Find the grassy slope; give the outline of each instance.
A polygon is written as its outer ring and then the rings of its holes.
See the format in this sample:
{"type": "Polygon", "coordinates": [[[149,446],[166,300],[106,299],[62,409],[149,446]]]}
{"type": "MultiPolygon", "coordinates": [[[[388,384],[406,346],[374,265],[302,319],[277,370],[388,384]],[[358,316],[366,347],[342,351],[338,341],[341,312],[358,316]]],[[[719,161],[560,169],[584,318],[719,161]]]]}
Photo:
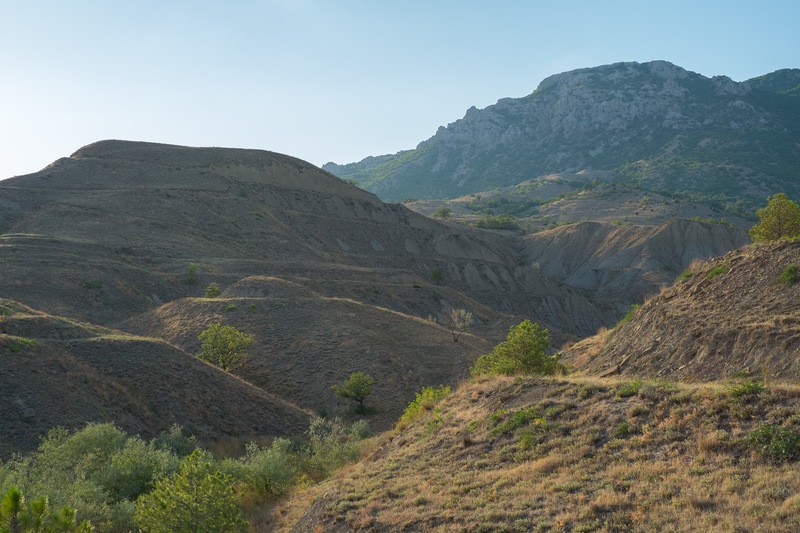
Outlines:
{"type": "Polygon", "coordinates": [[[800,389],[776,386],[757,397],[735,399],[723,385],[673,385],[663,382],[642,384],[631,396],[623,397],[628,383],[605,379],[502,378],[464,385],[434,411],[396,435],[381,436],[371,456],[323,485],[296,494],[271,514],[272,526],[262,525],[263,530],[326,531],[665,531],[787,531],[800,529],[800,485],[795,464],[771,464],[746,445],[746,433],[766,421],[799,428],[800,389]],[[519,427],[510,428],[513,417],[523,421],[519,427]],[[519,415],[530,410],[536,412],[531,419],[519,415]]]}

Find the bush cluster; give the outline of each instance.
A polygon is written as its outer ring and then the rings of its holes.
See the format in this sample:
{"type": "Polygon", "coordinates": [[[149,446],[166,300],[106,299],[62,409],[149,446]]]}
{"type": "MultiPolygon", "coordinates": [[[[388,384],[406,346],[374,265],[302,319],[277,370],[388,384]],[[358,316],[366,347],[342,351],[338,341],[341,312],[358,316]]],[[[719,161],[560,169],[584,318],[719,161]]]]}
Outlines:
{"type": "Polygon", "coordinates": [[[204,522],[192,530],[206,531],[220,530],[237,531],[244,527],[239,506],[243,501],[266,500],[284,494],[301,479],[322,479],[341,466],[359,458],[359,442],[371,433],[363,420],[347,427],[340,419],[312,419],[304,439],[277,439],[269,446],[248,445],[244,456],[217,460],[177,426],[149,441],[128,434],[111,424],[90,424],[75,433],[62,429],[51,430],[36,451],[26,456],[17,456],[0,465],[0,496],[15,486],[32,501],[45,498],[52,509],[68,508],[100,531],[173,531],[177,526],[175,515],[180,515],[179,520],[194,520],[189,502],[181,503],[185,491],[194,490],[205,501],[204,522]]]}

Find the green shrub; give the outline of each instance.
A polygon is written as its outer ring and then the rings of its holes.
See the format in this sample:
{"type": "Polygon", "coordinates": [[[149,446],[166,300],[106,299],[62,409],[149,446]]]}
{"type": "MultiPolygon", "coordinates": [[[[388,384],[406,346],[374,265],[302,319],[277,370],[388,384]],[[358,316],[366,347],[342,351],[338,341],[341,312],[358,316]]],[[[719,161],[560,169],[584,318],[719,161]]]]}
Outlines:
{"type": "Polygon", "coordinates": [[[800,279],[800,266],[792,264],[785,267],[780,274],[778,280],[781,283],[788,286],[792,286],[797,283],[800,279]]]}
{"type": "Polygon", "coordinates": [[[545,419],[537,414],[535,408],[531,406],[514,412],[509,413],[503,410],[497,411],[490,417],[490,421],[497,424],[490,433],[492,435],[499,435],[508,433],[531,422],[535,421],[541,425],[545,424],[545,419]],[[498,424],[501,419],[503,421],[498,424]]]}
{"type": "Polygon", "coordinates": [[[694,271],[693,273],[690,269],[686,269],[680,274],[679,279],[682,280],[688,279],[694,276],[694,271]]]}
{"type": "Polygon", "coordinates": [[[204,294],[205,298],[218,298],[221,294],[221,290],[216,282],[211,282],[206,288],[204,294]]]}
{"type": "Polygon", "coordinates": [[[548,331],[526,320],[521,323],[510,328],[506,340],[495,347],[491,353],[481,356],[470,369],[472,376],[509,375],[528,375],[532,374],[543,375],[551,375],[563,367],[559,363],[559,355],[549,356],[545,353],[549,345],[548,331]]]}
{"type": "Polygon", "coordinates": [[[763,384],[748,378],[742,378],[728,385],[728,389],[731,396],[736,399],[740,399],[746,396],[758,396],[767,389],[763,384]]]}
{"type": "Polygon", "coordinates": [[[626,421],[619,423],[616,427],[614,431],[614,436],[619,439],[627,437],[630,434],[631,430],[629,423],[626,421]]]}
{"type": "Polygon", "coordinates": [[[420,392],[416,394],[415,400],[409,404],[399,419],[395,426],[396,430],[401,430],[414,421],[420,419],[425,413],[433,410],[440,401],[451,393],[450,387],[440,385],[439,388],[427,387],[420,392]]]}
{"type": "Polygon", "coordinates": [[[223,309],[223,311],[228,312],[234,311],[237,310],[237,305],[232,303],[228,303],[223,309]]]}
{"type": "Polygon", "coordinates": [[[292,444],[288,439],[279,438],[274,441],[270,447],[265,448],[253,443],[247,444],[245,456],[240,459],[228,459],[222,462],[220,468],[235,479],[242,480],[248,485],[250,489],[261,495],[278,496],[285,494],[296,482],[298,475],[293,465],[292,444]]]}
{"type": "Polygon", "coordinates": [[[629,322],[636,314],[640,308],[640,304],[633,304],[630,309],[626,314],[614,328],[616,329],[629,322]]]}
{"type": "Polygon", "coordinates": [[[169,478],[163,478],[157,482],[154,490],[138,499],[135,520],[138,527],[145,531],[156,533],[165,533],[178,531],[209,532],[221,531],[232,532],[245,530],[246,525],[237,502],[233,478],[215,468],[207,456],[197,450],[184,459],[177,474],[169,478]]]}
{"type": "Polygon", "coordinates": [[[447,219],[451,218],[452,214],[452,210],[450,208],[443,206],[439,206],[433,213],[433,217],[441,219],[447,219]]]}
{"type": "Polygon", "coordinates": [[[187,266],[187,271],[183,281],[187,284],[193,284],[198,281],[197,274],[199,270],[199,265],[196,263],[189,263],[187,266]]]}
{"type": "Polygon", "coordinates": [[[781,426],[774,424],[764,424],[749,433],[747,437],[747,441],[749,445],[767,459],[777,463],[785,462],[796,459],[800,456],[800,433],[791,428],[781,426]]]}
{"type": "Polygon", "coordinates": [[[9,341],[8,347],[10,351],[14,353],[18,353],[22,351],[36,346],[37,342],[35,339],[31,339],[23,337],[12,337],[9,341]]]}
{"type": "Polygon", "coordinates": [[[518,230],[520,227],[516,218],[508,214],[492,215],[486,214],[474,224],[479,228],[490,229],[499,229],[518,230]]]}
{"type": "Polygon", "coordinates": [[[720,275],[725,273],[729,270],[729,266],[727,264],[723,263],[711,269],[706,275],[706,279],[712,279],[720,275]]]}
{"type": "Polygon", "coordinates": [[[617,398],[625,398],[634,396],[638,394],[641,384],[638,380],[637,380],[623,384],[617,389],[616,394],[617,398]]]}

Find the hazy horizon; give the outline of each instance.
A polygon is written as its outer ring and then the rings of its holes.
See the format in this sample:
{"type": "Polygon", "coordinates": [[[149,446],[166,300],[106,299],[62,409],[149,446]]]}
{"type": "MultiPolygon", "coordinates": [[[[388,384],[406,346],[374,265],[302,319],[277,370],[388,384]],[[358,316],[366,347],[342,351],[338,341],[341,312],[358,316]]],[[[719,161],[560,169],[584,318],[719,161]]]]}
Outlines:
{"type": "Polygon", "coordinates": [[[531,93],[543,78],[563,71],[623,61],[665,60],[705,76],[726,75],[739,81],[784,68],[796,68],[800,39],[794,27],[800,6],[786,0],[758,6],[746,2],[674,3],[650,6],[630,1],[616,2],[610,7],[582,1],[563,6],[525,2],[406,2],[397,6],[351,1],[329,3],[313,0],[248,0],[235,3],[178,1],[165,4],[149,1],[120,6],[97,1],[27,3],[15,0],[0,5],[0,54],[6,78],[0,86],[0,179],[33,172],[87,144],[109,138],[185,145],[254,148],[285,153],[319,165],[329,161],[344,163],[415,147],[442,126],[461,118],[471,105],[483,108],[504,97],[520,97],[531,93]]]}

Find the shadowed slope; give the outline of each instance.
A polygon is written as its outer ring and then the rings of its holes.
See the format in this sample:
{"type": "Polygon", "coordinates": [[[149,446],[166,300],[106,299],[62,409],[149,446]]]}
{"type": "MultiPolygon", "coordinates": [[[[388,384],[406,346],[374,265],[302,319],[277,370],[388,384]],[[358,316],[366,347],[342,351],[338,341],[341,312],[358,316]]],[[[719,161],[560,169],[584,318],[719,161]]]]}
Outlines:
{"type": "Polygon", "coordinates": [[[3,360],[3,370],[0,374],[0,418],[3,422],[0,456],[35,448],[41,436],[53,427],[81,428],[86,422],[113,422],[130,433],[150,437],[169,429],[172,424],[179,424],[206,443],[233,437],[240,439],[297,434],[307,427],[308,414],[291,404],[221,371],[158,339],[135,336],[42,313],[8,300],[0,300],[0,356],[3,360]]]}

